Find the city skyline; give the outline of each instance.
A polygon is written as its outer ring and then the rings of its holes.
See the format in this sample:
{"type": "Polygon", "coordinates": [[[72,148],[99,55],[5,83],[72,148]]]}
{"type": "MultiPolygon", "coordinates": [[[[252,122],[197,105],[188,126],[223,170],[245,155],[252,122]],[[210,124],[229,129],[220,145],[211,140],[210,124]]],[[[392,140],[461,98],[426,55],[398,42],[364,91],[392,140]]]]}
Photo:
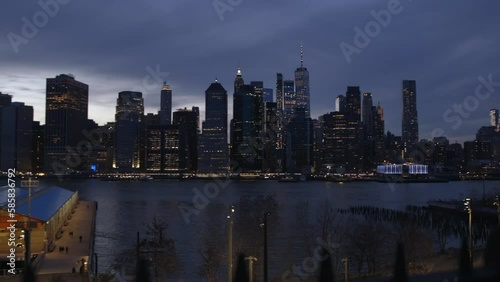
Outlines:
{"type": "MultiPolygon", "coordinates": [[[[441,127],[452,142],[472,139],[474,129],[484,124],[485,113],[491,106],[500,104],[498,95],[493,95],[467,117],[459,128],[453,128],[454,122],[446,122],[442,115],[455,104],[462,104],[468,95],[473,95],[480,76],[487,78],[491,73],[495,82],[500,80],[498,59],[493,52],[483,52],[499,46],[495,28],[497,20],[493,8],[458,0],[451,8],[444,3],[434,4],[430,10],[427,2],[400,1],[402,12],[393,15],[390,23],[382,28],[359,53],[354,53],[349,64],[338,45],[344,42],[354,46],[355,27],[363,28],[375,18],[371,13],[387,9],[387,2],[339,3],[320,1],[312,5],[292,3],[284,7],[275,3],[262,4],[245,1],[220,17],[210,1],[206,3],[174,2],[123,3],[119,7],[104,5],[98,9],[89,4],[72,1],[59,7],[59,12],[26,44],[19,45],[19,52],[15,53],[6,35],[10,33],[22,34],[23,17],[32,20],[34,14],[42,9],[36,2],[23,5],[13,2],[5,3],[2,15],[4,22],[0,30],[4,37],[0,46],[3,51],[0,81],[0,91],[14,95],[14,99],[35,107],[35,120],[44,121],[44,79],[62,73],[74,73],[77,79],[89,83],[89,116],[100,124],[112,120],[113,113],[105,109],[116,99],[116,93],[142,85],[142,79],[158,66],[161,72],[169,73],[155,88],[144,91],[145,112],[158,111],[159,91],[164,80],[173,88],[174,96],[173,109],[203,105],[204,90],[216,77],[226,89],[230,89],[235,69],[240,65],[248,80],[264,81],[264,87],[274,88],[276,71],[283,73],[285,79],[293,79],[293,71],[300,66],[300,42],[304,43],[304,65],[310,72],[310,85],[312,118],[333,110],[336,95],[342,94],[346,85],[359,85],[362,92],[371,92],[386,110],[387,129],[400,136],[400,80],[415,79],[419,84],[420,134],[422,138],[429,138],[433,128],[441,127]],[[251,15],[264,17],[269,20],[257,24],[248,17],[249,11],[251,15]],[[288,11],[293,14],[300,10],[303,17],[283,20],[288,11]],[[464,14],[471,20],[467,23],[460,20],[464,14]],[[138,15],[139,10],[149,13],[138,15]],[[88,22],[90,12],[93,20],[88,22]]],[[[204,109],[200,107],[202,117],[204,109]]]]}

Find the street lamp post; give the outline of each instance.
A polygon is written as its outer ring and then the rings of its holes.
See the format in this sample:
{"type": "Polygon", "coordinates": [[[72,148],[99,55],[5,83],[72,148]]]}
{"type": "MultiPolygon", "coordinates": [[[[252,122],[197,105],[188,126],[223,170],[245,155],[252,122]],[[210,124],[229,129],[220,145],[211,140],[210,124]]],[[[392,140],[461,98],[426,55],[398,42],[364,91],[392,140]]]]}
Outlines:
{"type": "Polygon", "coordinates": [[[468,214],[468,226],[469,232],[468,230],[469,236],[469,256],[470,260],[471,268],[473,268],[473,250],[472,231],[472,213],[471,200],[470,198],[466,198],[464,202],[465,208],[468,214]]]}
{"type": "Polygon", "coordinates": [[[258,258],[256,258],[252,256],[248,256],[250,257],[246,257],[245,260],[247,260],[249,264],[249,282],[253,282],[253,262],[258,260],[256,259],[258,258]]]}
{"type": "Polygon", "coordinates": [[[344,278],[345,282],[348,282],[349,280],[349,260],[347,256],[346,258],[342,259],[343,264],[344,262],[345,269],[344,278]]]}
{"type": "Polygon", "coordinates": [[[235,209],[233,205],[231,205],[229,209],[228,215],[227,218],[229,219],[228,236],[228,282],[232,282],[232,277],[233,259],[233,255],[232,257],[233,252],[232,248],[233,242],[233,216],[235,209]]]}
{"type": "Polygon", "coordinates": [[[37,180],[33,180],[32,177],[29,177],[28,180],[21,180],[21,187],[29,188],[28,189],[28,216],[26,221],[27,227],[25,233],[25,248],[26,246],[25,255],[25,267],[29,267],[28,266],[31,262],[31,204],[32,188],[34,187],[38,187],[39,185],[39,181],[37,180]]]}
{"type": "Polygon", "coordinates": [[[497,206],[497,209],[498,223],[500,227],[500,200],[499,195],[496,195],[494,205],[497,206]]]}
{"type": "Polygon", "coordinates": [[[265,212],[267,213],[264,213],[264,237],[264,258],[263,262],[264,266],[264,282],[268,282],[268,255],[267,257],[268,252],[267,231],[268,221],[268,217],[271,213],[269,212],[265,212]]]}

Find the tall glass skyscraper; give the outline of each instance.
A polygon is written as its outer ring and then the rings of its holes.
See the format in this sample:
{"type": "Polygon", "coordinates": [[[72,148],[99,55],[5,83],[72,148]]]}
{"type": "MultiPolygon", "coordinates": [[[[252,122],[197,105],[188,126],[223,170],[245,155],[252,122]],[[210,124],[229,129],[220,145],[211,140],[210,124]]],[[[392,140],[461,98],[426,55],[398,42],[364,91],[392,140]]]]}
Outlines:
{"type": "Polygon", "coordinates": [[[346,112],[353,115],[353,116],[357,121],[361,121],[361,94],[359,86],[348,86],[347,88],[345,100],[346,102],[345,104],[346,112]]]}
{"type": "Polygon", "coordinates": [[[310,99],[309,76],[309,71],[303,65],[303,47],[301,43],[300,62],[300,67],[295,70],[295,81],[296,107],[300,107],[305,109],[306,117],[310,118],[310,99]]]}
{"type": "Polygon", "coordinates": [[[171,123],[172,111],[172,91],[170,85],[167,85],[165,81],[162,87],[161,94],[160,100],[161,98],[160,117],[160,125],[170,125],[171,123]]]}
{"type": "Polygon", "coordinates": [[[283,125],[285,128],[288,123],[293,117],[295,113],[296,103],[297,102],[296,98],[296,94],[294,90],[294,81],[292,80],[284,80],[283,83],[283,125]]]}
{"type": "Polygon", "coordinates": [[[198,166],[198,171],[202,173],[227,173],[229,168],[228,141],[227,131],[228,115],[228,109],[227,92],[221,84],[217,80],[209,86],[205,92],[205,121],[203,122],[198,155],[199,159],[198,166]]]}
{"type": "Polygon", "coordinates": [[[143,119],[144,115],[144,102],[141,92],[123,91],[118,94],[115,119],[116,123],[115,144],[115,150],[114,167],[121,171],[130,171],[141,168],[143,159],[144,149],[143,131],[144,129],[143,119]]]}
{"type": "Polygon", "coordinates": [[[368,92],[364,92],[363,95],[362,116],[362,120],[366,130],[366,136],[368,140],[372,140],[374,135],[373,130],[374,132],[374,116],[373,103],[372,94],[368,92]]]}
{"type": "Polygon", "coordinates": [[[33,134],[33,107],[20,102],[13,102],[8,106],[0,107],[0,128],[2,129],[2,133],[0,137],[0,145],[2,149],[0,156],[0,167],[2,171],[6,171],[11,168],[15,168],[16,171],[25,172],[32,172],[33,134]]]}
{"type": "Polygon", "coordinates": [[[412,154],[415,154],[417,149],[417,145],[419,138],[418,117],[417,113],[416,90],[416,80],[404,80],[402,87],[403,108],[402,127],[402,132],[403,152],[405,159],[412,159],[412,154]]]}
{"type": "Polygon", "coordinates": [[[238,70],[237,77],[235,81],[235,92],[233,98],[233,109],[232,132],[231,149],[232,171],[249,172],[262,172],[262,164],[263,146],[262,142],[263,114],[263,83],[255,81],[249,85],[245,84],[239,84],[243,82],[240,70],[238,70]]]}
{"type": "MultiPolygon", "coordinates": [[[[45,129],[46,129],[44,157],[44,169],[46,172],[60,174],[68,173],[72,169],[81,169],[84,162],[73,160],[73,163],[68,163],[66,159],[67,154],[67,146],[75,148],[80,141],[85,140],[84,131],[86,127],[88,116],[88,94],[89,89],[88,85],[78,81],[71,75],[62,74],[52,78],[47,78],[46,83],[46,98],[45,129]]],[[[81,161],[83,156],[79,156],[81,161]]]]}

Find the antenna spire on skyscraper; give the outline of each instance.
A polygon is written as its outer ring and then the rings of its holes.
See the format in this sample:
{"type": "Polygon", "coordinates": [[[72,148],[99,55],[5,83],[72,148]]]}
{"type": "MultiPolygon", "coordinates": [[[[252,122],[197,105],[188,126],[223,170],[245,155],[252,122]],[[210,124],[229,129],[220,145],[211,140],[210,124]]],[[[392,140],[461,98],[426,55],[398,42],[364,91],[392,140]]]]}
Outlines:
{"type": "Polygon", "coordinates": [[[300,65],[302,69],[303,66],[303,44],[301,40],[300,51],[300,65]]]}

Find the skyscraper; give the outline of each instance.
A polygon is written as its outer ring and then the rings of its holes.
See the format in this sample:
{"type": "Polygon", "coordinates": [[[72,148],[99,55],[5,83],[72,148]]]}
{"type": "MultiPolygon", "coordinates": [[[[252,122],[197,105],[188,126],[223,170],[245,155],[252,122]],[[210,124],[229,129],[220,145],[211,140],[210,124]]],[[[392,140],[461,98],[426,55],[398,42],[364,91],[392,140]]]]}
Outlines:
{"type": "Polygon", "coordinates": [[[278,118],[281,118],[284,108],[283,85],[283,77],[281,73],[277,73],[276,90],[276,100],[277,104],[278,118]]]}
{"type": "MultiPolygon", "coordinates": [[[[12,97],[11,95],[0,92],[0,112],[2,108],[9,106],[12,102],[12,97]]],[[[0,113],[0,136],[3,136],[2,129],[2,125],[1,127],[2,121],[2,116],[0,113]]],[[[2,146],[0,146],[0,156],[2,151],[2,146]]]]}
{"type": "Polygon", "coordinates": [[[366,135],[369,140],[373,139],[374,121],[374,116],[373,105],[372,94],[367,92],[366,92],[364,93],[363,94],[363,105],[362,116],[362,120],[365,126],[366,131],[366,135]]]}
{"type": "Polygon", "coordinates": [[[313,146],[312,148],[313,135],[312,120],[306,114],[305,108],[297,107],[295,110],[295,115],[288,124],[286,130],[286,171],[293,173],[304,173],[306,174],[311,173],[313,146]]]}
{"type": "Polygon", "coordinates": [[[268,102],[273,102],[274,99],[273,94],[273,89],[271,88],[264,88],[263,91],[263,100],[264,104],[268,102]]]}
{"type": "Polygon", "coordinates": [[[144,102],[141,92],[123,91],[118,94],[115,119],[116,124],[115,143],[115,156],[114,167],[121,171],[130,171],[141,168],[141,164],[143,160],[144,149],[143,142],[145,142],[143,133],[144,127],[143,121],[144,115],[144,102]]]}
{"type": "Polygon", "coordinates": [[[47,78],[46,83],[46,99],[45,128],[46,132],[45,136],[44,165],[44,170],[49,173],[64,174],[71,170],[90,169],[83,167],[85,156],[79,156],[80,162],[74,160],[69,164],[66,159],[68,152],[67,146],[75,149],[79,142],[86,139],[84,132],[86,129],[88,114],[88,94],[89,89],[88,85],[78,81],[71,75],[62,74],[52,78],[47,78]]]}
{"type": "Polygon", "coordinates": [[[217,80],[209,86],[205,92],[205,120],[202,127],[202,133],[200,137],[198,171],[202,173],[227,173],[229,162],[227,130],[228,114],[228,109],[227,92],[221,84],[217,80]]]}
{"type": "Polygon", "coordinates": [[[346,108],[346,103],[345,96],[343,95],[338,95],[335,101],[335,111],[338,112],[345,112],[346,108]]]}
{"type": "Polygon", "coordinates": [[[417,144],[419,140],[419,129],[418,125],[417,104],[416,98],[417,94],[416,89],[416,80],[404,80],[402,87],[403,108],[402,127],[402,131],[403,153],[405,158],[409,160],[413,160],[412,154],[415,154],[417,149],[417,144]]]}
{"type": "Polygon", "coordinates": [[[196,172],[198,168],[198,143],[199,107],[192,107],[192,109],[185,108],[176,110],[173,114],[173,124],[179,126],[179,170],[186,172],[196,172]]]}
{"type": "Polygon", "coordinates": [[[296,107],[300,107],[304,108],[306,116],[310,118],[310,98],[309,77],[309,73],[307,69],[303,65],[303,47],[301,43],[300,60],[300,67],[295,70],[295,81],[296,107]]]}
{"type": "Polygon", "coordinates": [[[498,127],[499,121],[499,110],[497,109],[491,109],[490,112],[490,125],[494,127],[498,127]]]}
{"type": "Polygon", "coordinates": [[[234,93],[237,93],[240,89],[240,87],[244,85],[244,80],[243,80],[241,68],[238,68],[237,71],[237,75],[234,82],[234,93]]]}
{"type": "MultiPolygon", "coordinates": [[[[262,91],[259,83],[258,87],[251,85],[239,85],[239,81],[243,81],[240,71],[238,75],[235,81],[235,92],[233,98],[233,110],[231,150],[232,171],[249,172],[260,172],[262,169],[262,151],[263,147],[262,140],[262,120],[263,116],[262,111],[262,91]]],[[[258,82],[253,84],[257,86],[258,82]]]]}
{"type": "Polygon", "coordinates": [[[0,157],[1,169],[3,171],[13,168],[20,172],[32,172],[33,130],[33,106],[27,106],[23,103],[18,102],[14,102],[9,105],[10,106],[0,107],[2,135],[0,137],[0,145],[2,149],[0,157]]]}
{"type": "Polygon", "coordinates": [[[323,135],[322,158],[322,165],[321,169],[324,171],[329,171],[328,167],[330,167],[332,172],[337,171],[341,173],[346,172],[361,172],[363,161],[363,153],[360,140],[362,140],[359,123],[355,115],[344,112],[332,112],[321,117],[322,122],[321,126],[323,135]]]}
{"type": "Polygon", "coordinates": [[[292,80],[284,80],[283,83],[283,126],[285,127],[294,115],[297,101],[296,99],[296,95],[294,89],[294,81],[292,80]]]}
{"type": "Polygon", "coordinates": [[[355,119],[359,121],[361,121],[361,93],[359,87],[360,86],[349,86],[347,87],[346,96],[346,112],[350,114],[353,114],[355,119]]]}
{"type": "Polygon", "coordinates": [[[165,81],[164,83],[161,92],[161,98],[160,117],[160,125],[170,125],[171,123],[172,109],[172,91],[170,85],[167,85],[165,81]]]}
{"type": "Polygon", "coordinates": [[[264,147],[263,158],[264,162],[263,167],[263,171],[273,173],[278,171],[278,166],[279,166],[277,150],[278,146],[278,128],[277,105],[275,102],[266,102],[265,105],[264,132],[264,147]]]}
{"type": "Polygon", "coordinates": [[[277,141],[277,157],[278,165],[277,169],[280,173],[283,169],[284,165],[284,103],[283,86],[284,88],[283,76],[281,73],[277,73],[276,88],[276,93],[277,115],[278,120],[277,141]]]}

